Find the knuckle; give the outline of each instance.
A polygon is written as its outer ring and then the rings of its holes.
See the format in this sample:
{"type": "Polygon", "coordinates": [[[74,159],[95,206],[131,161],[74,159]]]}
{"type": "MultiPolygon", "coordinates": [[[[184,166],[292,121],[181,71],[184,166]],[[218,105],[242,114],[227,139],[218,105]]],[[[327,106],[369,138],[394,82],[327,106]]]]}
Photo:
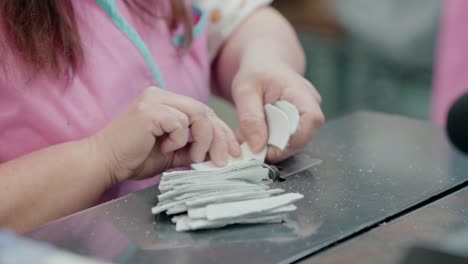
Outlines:
{"type": "Polygon", "coordinates": [[[316,127],[317,128],[322,126],[325,122],[325,116],[320,111],[320,113],[314,116],[314,127],[316,127]]]}
{"type": "Polygon", "coordinates": [[[312,112],[308,112],[304,113],[304,121],[310,124],[311,130],[315,129],[313,128],[318,128],[322,126],[324,124],[325,120],[325,118],[322,112],[321,111],[317,112],[316,111],[312,112]]]}
{"type": "Polygon", "coordinates": [[[237,86],[236,87],[236,88],[232,90],[232,94],[234,101],[239,101],[243,100],[247,97],[256,92],[257,92],[257,89],[258,85],[249,83],[250,84],[245,84],[237,86]]]}
{"type": "Polygon", "coordinates": [[[309,107],[307,110],[306,109],[302,115],[302,119],[303,118],[305,123],[308,125],[313,125],[314,119],[313,109],[312,111],[309,107]]]}
{"type": "Polygon", "coordinates": [[[149,122],[150,121],[154,122],[155,118],[156,119],[158,118],[154,116],[151,114],[150,107],[150,105],[144,101],[141,101],[137,103],[136,108],[136,117],[138,117],[145,122],[149,122]]]}
{"type": "Polygon", "coordinates": [[[143,97],[149,97],[155,94],[155,93],[160,89],[154,86],[150,86],[146,88],[145,88],[142,93],[143,97]]]}
{"type": "Polygon", "coordinates": [[[317,90],[313,84],[306,79],[304,79],[304,86],[306,90],[312,97],[312,99],[315,99],[320,105],[322,101],[322,98],[320,94],[317,90]]]}
{"type": "Polygon", "coordinates": [[[246,94],[247,92],[247,94],[251,92],[252,90],[252,88],[250,87],[255,86],[249,83],[247,84],[245,84],[237,86],[235,90],[235,94],[240,95],[246,94]]]}
{"type": "Polygon", "coordinates": [[[216,123],[220,124],[218,125],[221,136],[226,140],[224,141],[230,142],[234,139],[235,139],[234,133],[222,120],[218,120],[220,121],[216,123]]]}
{"type": "Polygon", "coordinates": [[[306,88],[309,90],[315,90],[315,86],[308,80],[304,78],[303,81],[305,89],[306,88]]]}
{"type": "Polygon", "coordinates": [[[270,162],[275,163],[279,161],[281,157],[281,153],[280,149],[274,148],[270,148],[268,151],[268,153],[267,158],[270,162]]]}
{"type": "Polygon", "coordinates": [[[321,105],[322,101],[322,98],[320,94],[316,91],[314,91],[314,95],[316,96],[314,96],[318,104],[321,105]]]}
{"type": "Polygon", "coordinates": [[[188,127],[189,125],[189,117],[188,119],[187,115],[183,114],[180,114],[179,119],[179,121],[182,127],[188,127]]]}
{"type": "Polygon", "coordinates": [[[139,113],[147,113],[148,111],[148,104],[143,100],[139,100],[136,105],[136,108],[139,113]]]}
{"type": "Polygon", "coordinates": [[[215,135],[214,133],[215,138],[214,140],[220,143],[223,147],[223,149],[225,148],[227,149],[228,142],[232,141],[231,140],[231,139],[223,130],[219,129],[218,129],[216,130],[215,131],[215,135]]]}
{"type": "Polygon", "coordinates": [[[207,114],[211,115],[215,115],[215,114],[214,110],[207,105],[203,103],[197,101],[197,102],[200,106],[203,111],[207,114]]]}
{"type": "Polygon", "coordinates": [[[185,145],[185,141],[184,139],[179,137],[180,138],[174,138],[173,141],[175,143],[176,147],[181,147],[185,145]]]}
{"type": "Polygon", "coordinates": [[[299,149],[301,148],[311,140],[313,134],[311,131],[307,131],[302,134],[298,135],[290,142],[289,147],[293,149],[299,149]]]}
{"type": "Polygon", "coordinates": [[[213,112],[209,107],[199,102],[195,102],[194,105],[194,115],[198,117],[199,118],[208,118],[213,112]]]}
{"type": "Polygon", "coordinates": [[[219,127],[215,126],[213,128],[213,134],[214,140],[218,140],[222,138],[222,134],[223,134],[221,129],[219,127]]]}
{"type": "Polygon", "coordinates": [[[314,98],[315,100],[319,106],[320,105],[322,104],[322,97],[315,89],[312,93],[313,100],[314,98]]]}
{"type": "Polygon", "coordinates": [[[216,118],[216,122],[223,132],[227,134],[232,134],[232,130],[224,121],[217,117],[216,118]]]}
{"type": "Polygon", "coordinates": [[[233,131],[230,129],[227,128],[223,130],[224,134],[227,136],[229,141],[236,141],[235,135],[233,131]]]}
{"type": "Polygon", "coordinates": [[[241,129],[256,129],[261,124],[262,120],[259,116],[251,115],[243,115],[243,116],[239,118],[239,125],[241,129]]]}
{"type": "Polygon", "coordinates": [[[190,125],[189,119],[188,117],[184,115],[185,116],[181,119],[181,123],[184,128],[188,128],[190,125]]]}

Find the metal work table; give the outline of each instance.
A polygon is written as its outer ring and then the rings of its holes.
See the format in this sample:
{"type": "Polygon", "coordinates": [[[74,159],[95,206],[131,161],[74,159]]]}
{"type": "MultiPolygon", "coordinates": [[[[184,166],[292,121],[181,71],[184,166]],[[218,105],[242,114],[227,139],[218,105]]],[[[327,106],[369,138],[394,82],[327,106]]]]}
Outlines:
{"type": "MultiPolygon", "coordinates": [[[[341,263],[353,263],[358,262],[362,264],[372,263],[387,264],[391,264],[402,263],[408,253],[408,249],[415,245],[422,244],[438,244],[454,236],[460,231],[466,232],[468,225],[468,188],[465,188],[399,218],[390,223],[384,224],[362,235],[349,240],[328,250],[304,260],[300,263],[314,264],[341,263]]],[[[468,252],[468,247],[465,247],[465,252],[468,252]]]]}
{"type": "MultiPolygon", "coordinates": [[[[87,210],[45,226],[28,234],[32,238],[48,242],[76,253],[122,263],[149,263],[158,262],[181,263],[204,263],[208,262],[239,263],[286,263],[302,259],[307,263],[318,263],[322,260],[332,262],[344,252],[351,258],[367,259],[368,253],[362,248],[388,247],[387,243],[402,240],[406,230],[416,233],[435,228],[449,230],[449,224],[426,220],[425,224],[436,226],[424,229],[424,225],[416,225],[423,212],[438,204],[433,202],[468,183],[468,159],[454,150],[447,141],[442,129],[425,122],[394,116],[361,112],[326,124],[314,141],[295,159],[304,160],[315,158],[323,160],[322,164],[287,177],[285,182],[273,183],[284,190],[302,192],[306,198],[297,203],[298,209],[285,224],[238,226],[216,230],[186,233],[177,233],[168,219],[162,216],[155,217],[150,214],[150,209],[156,202],[157,189],[153,187],[87,210]],[[409,227],[404,224],[405,220],[414,224],[409,227]],[[401,232],[403,237],[395,238],[401,232]]],[[[374,257],[380,262],[379,254],[387,254],[390,263],[400,246],[394,246],[393,250],[379,249],[374,257]]],[[[449,218],[442,209],[441,219],[449,218]]]]}

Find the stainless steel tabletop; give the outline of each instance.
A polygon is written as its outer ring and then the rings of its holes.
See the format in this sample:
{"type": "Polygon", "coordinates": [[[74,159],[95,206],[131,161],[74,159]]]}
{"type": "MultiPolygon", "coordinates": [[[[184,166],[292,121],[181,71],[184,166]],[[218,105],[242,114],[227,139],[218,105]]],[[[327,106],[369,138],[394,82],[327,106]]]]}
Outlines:
{"type": "MultiPolygon", "coordinates": [[[[441,247],[445,244],[453,242],[456,239],[459,232],[467,233],[468,223],[468,188],[465,188],[403,216],[389,223],[383,224],[376,228],[368,232],[309,258],[305,259],[300,263],[307,264],[356,263],[367,264],[399,264],[407,257],[408,251],[411,247],[419,245],[434,245],[434,248],[441,247]]],[[[464,252],[468,253],[468,242],[465,234],[464,252]]]]}
{"type": "Polygon", "coordinates": [[[294,261],[348,239],[355,240],[355,236],[401,214],[410,213],[412,209],[443,193],[466,183],[468,179],[468,159],[452,149],[448,143],[442,130],[428,123],[395,116],[361,112],[326,124],[312,144],[308,145],[300,156],[323,159],[321,165],[287,177],[286,182],[274,183],[284,190],[302,192],[306,198],[297,203],[298,209],[285,224],[237,226],[215,230],[185,233],[177,233],[166,217],[155,217],[150,214],[150,209],[156,202],[157,188],[153,187],[93,208],[55,222],[28,234],[32,238],[48,242],[74,252],[122,263],[151,263],[155,262],[198,263],[214,262],[233,263],[284,263],[294,261]]]}

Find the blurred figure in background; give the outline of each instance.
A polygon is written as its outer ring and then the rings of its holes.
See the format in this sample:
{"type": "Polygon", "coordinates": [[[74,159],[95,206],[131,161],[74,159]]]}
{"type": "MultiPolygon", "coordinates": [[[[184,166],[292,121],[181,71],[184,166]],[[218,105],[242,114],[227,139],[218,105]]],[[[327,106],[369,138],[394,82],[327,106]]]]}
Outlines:
{"type": "Polygon", "coordinates": [[[441,7],[441,0],[297,0],[294,7],[286,1],[276,0],[276,6],[285,13],[298,29],[308,58],[307,77],[315,83],[322,95],[324,112],[329,119],[361,109],[399,114],[424,119],[428,118],[431,91],[432,71],[441,7]]]}
{"type": "Polygon", "coordinates": [[[332,0],[332,7],[336,18],[348,34],[350,38],[358,42],[368,50],[368,52],[382,59],[408,69],[425,68],[431,68],[433,60],[433,55],[435,39],[438,26],[440,7],[440,0],[355,0],[351,1],[343,0],[332,0]]]}
{"type": "Polygon", "coordinates": [[[468,18],[466,14],[468,10],[468,1],[464,0],[444,0],[443,12],[441,20],[437,54],[435,68],[433,93],[432,102],[432,120],[439,124],[444,124],[447,119],[447,112],[456,99],[468,91],[468,33],[467,29],[468,18]]]}

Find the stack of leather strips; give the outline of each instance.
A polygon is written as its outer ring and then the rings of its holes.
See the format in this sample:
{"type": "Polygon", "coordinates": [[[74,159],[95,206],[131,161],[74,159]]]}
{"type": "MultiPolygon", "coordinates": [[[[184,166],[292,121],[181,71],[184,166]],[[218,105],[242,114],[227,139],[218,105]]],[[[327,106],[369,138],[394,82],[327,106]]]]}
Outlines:
{"type": "MultiPolygon", "coordinates": [[[[255,154],[251,151],[247,143],[242,143],[241,148],[242,152],[239,158],[230,157],[228,163],[225,167],[218,167],[209,161],[191,165],[193,170],[183,171],[176,171],[163,173],[159,187],[161,193],[158,197],[158,204],[151,209],[153,214],[164,212],[169,215],[175,215],[172,219],[177,231],[184,231],[222,227],[233,224],[281,223],[286,220],[288,212],[296,210],[295,201],[304,198],[300,193],[286,193],[281,189],[271,189],[269,185],[272,181],[269,176],[269,169],[264,164],[266,153],[266,148],[259,153],[255,154]]],[[[287,101],[279,101],[274,104],[265,104],[265,110],[269,132],[268,145],[272,145],[284,150],[288,143],[291,135],[295,133],[299,125],[299,113],[296,107],[287,101]]]]}

